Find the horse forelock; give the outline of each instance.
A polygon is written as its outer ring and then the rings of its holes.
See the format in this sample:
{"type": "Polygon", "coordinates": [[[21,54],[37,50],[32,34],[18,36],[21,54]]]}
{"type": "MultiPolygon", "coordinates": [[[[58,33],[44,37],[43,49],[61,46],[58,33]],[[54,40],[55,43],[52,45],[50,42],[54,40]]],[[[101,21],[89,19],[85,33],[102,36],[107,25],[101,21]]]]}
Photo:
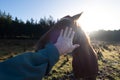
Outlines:
{"type": "MultiPolygon", "coordinates": [[[[57,33],[55,32],[60,32],[61,29],[65,29],[67,27],[71,27],[75,32],[76,33],[74,38],[74,42],[77,43],[82,44],[86,44],[89,43],[89,39],[87,35],[81,28],[79,24],[77,24],[77,21],[74,21],[69,18],[69,17],[65,17],[63,18],[56,23],[53,29],[54,32],[57,33]],[[83,43],[83,42],[84,42],[85,43],[83,43]]],[[[51,36],[52,38],[52,35],[51,36]]]]}

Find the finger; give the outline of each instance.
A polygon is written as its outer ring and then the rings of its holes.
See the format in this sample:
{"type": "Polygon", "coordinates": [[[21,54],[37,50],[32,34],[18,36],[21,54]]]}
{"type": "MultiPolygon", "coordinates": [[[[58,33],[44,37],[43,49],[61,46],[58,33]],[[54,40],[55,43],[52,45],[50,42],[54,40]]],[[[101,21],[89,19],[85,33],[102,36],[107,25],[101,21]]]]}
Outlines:
{"type": "Polygon", "coordinates": [[[66,28],[63,35],[65,37],[67,37],[68,29],[68,27],[66,27],[66,28]]]}
{"type": "Polygon", "coordinates": [[[70,38],[72,39],[70,40],[73,40],[75,33],[73,30],[70,38]]]}
{"type": "Polygon", "coordinates": [[[73,50],[81,45],[77,44],[74,44],[73,46],[73,50]]]}
{"type": "Polygon", "coordinates": [[[69,29],[68,35],[69,39],[72,33],[72,28],[69,28],[69,29]]]}
{"type": "Polygon", "coordinates": [[[63,28],[60,33],[60,36],[58,37],[62,37],[63,35],[63,28]]]}

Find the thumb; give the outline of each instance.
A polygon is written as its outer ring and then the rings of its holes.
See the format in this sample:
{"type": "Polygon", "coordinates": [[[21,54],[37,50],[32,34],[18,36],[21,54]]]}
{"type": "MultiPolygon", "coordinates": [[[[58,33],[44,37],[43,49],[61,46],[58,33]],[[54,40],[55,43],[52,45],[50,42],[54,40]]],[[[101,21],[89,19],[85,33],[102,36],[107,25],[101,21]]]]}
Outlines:
{"type": "Polygon", "coordinates": [[[80,46],[79,44],[74,44],[73,46],[73,50],[74,49],[80,46]]]}

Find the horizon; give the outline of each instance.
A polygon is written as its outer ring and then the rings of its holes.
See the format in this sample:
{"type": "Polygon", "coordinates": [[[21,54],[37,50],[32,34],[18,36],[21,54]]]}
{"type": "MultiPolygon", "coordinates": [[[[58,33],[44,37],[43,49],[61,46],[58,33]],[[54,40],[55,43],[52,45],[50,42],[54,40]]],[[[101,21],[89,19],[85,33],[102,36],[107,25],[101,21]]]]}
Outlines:
{"type": "Polygon", "coordinates": [[[0,9],[1,11],[5,11],[6,13],[10,13],[10,16],[11,14],[13,18],[17,17],[19,19],[23,20],[25,22],[26,20],[30,20],[32,17],[35,20],[39,21],[41,17],[42,18],[45,18],[43,17],[49,18],[49,16],[52,16],[54,21],[61,18],[67,15],[73,16],[74,15],[79,13],[83,11],[84,12],[78,21],[78,22],[85,31],[88,32],[100,30],[119,30],[120,28],[120,10],[118,10],[120,7],[120,1],[116,0],[97,0],[99,1],[94,0],[88,1],[90,0],[76,0],[72,1],[66,0],[60,0],[62,1],[54,0],[49,1],[47,0],[33,0],[35,1],[29,0],[17,0],[19,1],[13,0],[12,1],[6,0],[1,0],[0,3],[0,9]]]}

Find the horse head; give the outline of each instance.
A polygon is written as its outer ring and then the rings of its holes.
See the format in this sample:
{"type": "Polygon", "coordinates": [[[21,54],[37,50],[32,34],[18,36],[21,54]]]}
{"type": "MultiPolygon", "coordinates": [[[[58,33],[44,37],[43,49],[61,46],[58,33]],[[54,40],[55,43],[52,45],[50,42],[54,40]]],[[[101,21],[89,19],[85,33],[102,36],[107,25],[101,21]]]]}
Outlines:
{"type": "Polygon", "coordinates": [[[73,72],[76,78],[83,78],[87,80],[87,79],[90,80],[95,80],[98,70],[98,65],[96,56],[95,52],[90,43],[90,41],[87,35],[81,28],[77,23],[76,21],[78,20],[82,13],[72,16],[69,16],[69,15],[62,18],[47,32],[41,37],[37,44],[36,51],[45,47],[46,44],[50,42],[52,43],[56,43],[58,37],[60,33],[61,29],[65,29],[67,27],[71,27],[75,32],[74,41],[73,39],[73,44],[78,44],[81,46],[77,48],[72,52],[73,60],[72,62],[73,72]]]}

